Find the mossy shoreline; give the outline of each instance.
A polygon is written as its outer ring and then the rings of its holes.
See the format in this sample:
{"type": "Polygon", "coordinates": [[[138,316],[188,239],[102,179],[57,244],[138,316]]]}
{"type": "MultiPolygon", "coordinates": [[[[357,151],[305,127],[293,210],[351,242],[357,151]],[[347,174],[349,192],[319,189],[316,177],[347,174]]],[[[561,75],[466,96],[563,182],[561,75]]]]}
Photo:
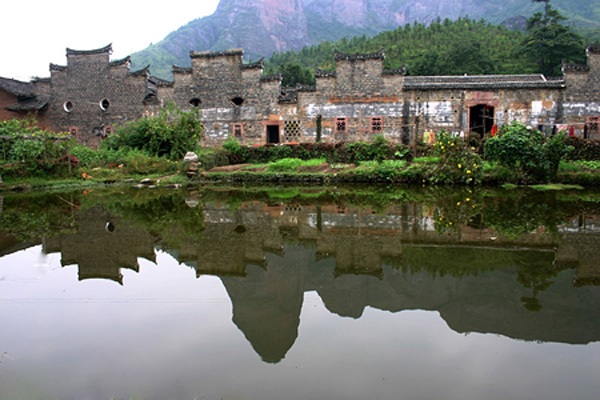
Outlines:
{"type": "Polygon", "coordinates": [[[467,185],[463,182],[448,182],[440,183],[435,181],[435,177],[408,170],[398,170],[391,174],[382,175],[370,170],[351,169],[334,173],[314,172],[277,172],[240,170],[228,172],[201,172],[196,176],[190,179],[183,173],[163,177],[150,175],[121,176],[117,179],[82,179],[78,178],[56,179],[30,179],[19,181],[6,181],[0,185],[0,193],[8,191],[47,191],[79,189],[83,190],[101,187],[126,186],[132,186],[142,188],[152,188],[159,187],[175,189],[184,187],[208,184],[220,184],[224,183],[237,185],[250,184],[254,185],[267,184],[327,185],[336,184],[370,184],[386,186],[391,185],[419,185],[496,187],[503,186],[529,186],[543,190],[595,188],[600,187],[600,173],[591,173],[587,171],[559,173],[556,180],[552,182],[537,182],[515,179],[507,179],[501,174],[486,173],[476,185],[467,185]]]}

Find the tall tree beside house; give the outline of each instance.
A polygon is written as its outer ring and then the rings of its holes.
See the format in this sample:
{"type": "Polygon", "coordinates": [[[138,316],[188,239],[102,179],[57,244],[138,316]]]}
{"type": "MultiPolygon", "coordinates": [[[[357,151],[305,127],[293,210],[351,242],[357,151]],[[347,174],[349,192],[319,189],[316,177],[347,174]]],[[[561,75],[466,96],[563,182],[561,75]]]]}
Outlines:
{"type": "Polygon", "coordinates": [[[582,37],[571,30],[569,26],[565,25],[566,18],[550,5],[550,0],[531,0],[535,2],[545,3],[544,12],[537,12],[532,17],[527,20],[527,36],[521,46],[521,53],[533,62],[537,64],[539,71],[547,76],[558,76],[561,72],[561,66],[563,61],[579,63],[581,64],[585,63],[585,45],[582,37]]]}

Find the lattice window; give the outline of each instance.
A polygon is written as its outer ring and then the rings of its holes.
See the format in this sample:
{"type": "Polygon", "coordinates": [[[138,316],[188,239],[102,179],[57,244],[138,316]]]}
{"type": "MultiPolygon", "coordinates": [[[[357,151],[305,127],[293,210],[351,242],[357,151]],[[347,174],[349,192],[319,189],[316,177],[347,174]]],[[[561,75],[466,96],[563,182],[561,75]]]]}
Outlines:
{"type": "Polygon", "coordinates": [[[243,124],[233,124],[232,127],[232,134],[234,138],[241,138],[243,135],[243,124]]]}
{"type": "Polygon", "coordinates": [[[372,117],[370,123],[370,131],[373,133],[382,133],[383,131],[383,118],[381,117],[372,117]]]}
{"type": "Polygon", "coordinates": [[[348,129],[348,122],[346,117],[337,117],[335,120],[335,132],[338,133],[346,133],[348,129]]]}
{"type": "Polygon", "coordinates": [[[285,135],[287,140],[293,139],[297,139],[301,137],[301,126],[300,121],[296,120],[291,120],[289,121],[285,121],[284,130],[285,135]]]}

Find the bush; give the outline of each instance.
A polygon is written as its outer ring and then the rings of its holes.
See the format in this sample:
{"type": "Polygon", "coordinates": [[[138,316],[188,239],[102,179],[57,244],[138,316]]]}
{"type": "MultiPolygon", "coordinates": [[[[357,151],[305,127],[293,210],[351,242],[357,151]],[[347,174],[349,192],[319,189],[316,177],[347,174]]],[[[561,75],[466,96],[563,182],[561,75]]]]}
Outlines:
{"type": "Polygon", "coordinates": [[[512,168],[517,168],[521,175],[521,179],[538,181],[555,179],[560,161],[573,149],[566,144],[566,137],[562,135],[557,135],[547,138],[538,131],[530,129],[521,123],[515,121],[511,125],[503,127],[498,135],[487,140],[485,148],[485,154],[488,160],[497,162],[501,165],[512,168]]]}
{"type": "Polygon", "coordinates": [[[170,104],[167,108],[162,108],[157,116],[149,117],[130,122],[123,126],[116,128],[118,135],[114,135],[103,141],[103,147],[115,150],[125,147],[132,149],[144,150],[150,155],[161,157],[166,157],[172,160],[182,159],[186,152],[195,150],[203,132],[203,126],[199,119],[198,110],[184,112],[170,104]]]}
{"type": "Polygon", "coordinates": [[[483,177],[481,157],[467,146],[460,137],[450,134],[445,131],[441,131],[434,146],[434,153],[440,158],[437,164],[434,168],[432,180],[439,183],[454,183],[473,184],[480,183],[483,177]]]}
{"type": "Polygon", "coordinates": [[[2,142],[2,153],[3,169],[10,170],[10,175],[19,176],[43,175],[50,173],[63,173],[67,171],[69,162],[76,162],[76,158],[68,157],[69,133],[57,133],[45,131],[37,127],[35,119],[21,120],[14,119],[6,121],[0,121],[0,135],[6,137],[2,142]]]}

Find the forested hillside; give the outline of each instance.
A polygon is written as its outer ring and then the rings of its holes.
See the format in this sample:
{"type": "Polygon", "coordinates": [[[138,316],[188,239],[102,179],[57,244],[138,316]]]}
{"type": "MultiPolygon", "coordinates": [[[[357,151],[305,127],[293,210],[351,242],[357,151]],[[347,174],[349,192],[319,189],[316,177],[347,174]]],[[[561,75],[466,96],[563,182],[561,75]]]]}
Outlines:
{"type": "MultiPolygon", "coordinates": [[[[370,36],[418,22],[427,26],[440,18],[454,20],[468,16],[476,20],[482,18],[493,24],[505,24],[515,29],[525,29],[524,21],[535,13],[541,11],[550,0],[318,0],[221,0],[213,15],[194,20],[170,34],[163,40],[139,52],[132,54],[132,68],[139,69],[150,64],[154,75],[170,80],[172,64],[190,67],[189,51],[221,51],[234,48],[243,48],[247,59],[271,56],[274,51],[281,52],[292,50],[300,51],[303,47],[317,44],[323,41],[337,41],[343,37],[370,36]]],[[[591,40],[600,40],[600,0],[552,0],[552,6],[569,19],[568,24],[591,40]]],[[[475,49],[475,54],[485,53],[491,45],[484,42],[481,50],[475,49]]],[[[423,63],[431,62],[432,58],[425,53],[423,63]]],[[[475,42],[466,42],[465,49],[480,39],[474,38],[475,42]]]]}
{"type": "MultiPolygon", "coordinates": [[[[334,50],[346,53],[365,53],[374,52],[384,49],[386,54],[385,67],[391,69],[406,66],[409,75],[516,74],[543,72],[534,58],[524,50],[524,45],[529,37],[527,32],[512,31],[504,27],[466,18],[460,18],[455,21],[447,20],[434,22],[427,26],[419,23],[408,24],[395,30],[381,33],[371,38],[364,36],[332,42],[323,42],[317,46],[306,47],[299,51],[291,51],[275,54],[267,60],[265,73],[270,74],[280,72],[284,73],[284,85],[292,85],[298,82],[309,84],[314,82],[311,74],[314,68],[334,69],[334,50]]],[[[577,51],[570,61],[580,63],[585,63],[583,42],[576,42],[577,51]]]]}

